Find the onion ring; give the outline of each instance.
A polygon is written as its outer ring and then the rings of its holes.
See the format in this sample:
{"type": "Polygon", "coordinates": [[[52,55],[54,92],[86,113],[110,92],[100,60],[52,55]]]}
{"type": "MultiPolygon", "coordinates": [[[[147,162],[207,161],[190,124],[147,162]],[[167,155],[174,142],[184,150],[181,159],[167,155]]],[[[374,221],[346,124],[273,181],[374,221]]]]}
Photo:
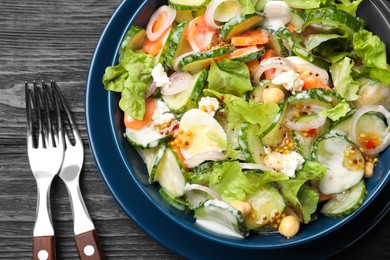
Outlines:
{"type": "Polygon", "coordinates": [[[193,79],[191,75],[192,74],[190,74],[186,72],[174,72],[169,78],[170,82],[171,82],[170,86],[166,87],[164,85],[161,89],[161,94],[166,95],[173,95],[181,92],[191,87],[193,79]]]}
{"type": "Polygon", "coordinates": [[[316,129],[323,125],[326,121],[327,117],[324,115],[319,115],[319,117],[308,122],[293,122],[289,119],[286,119],[285,124],[288,128],[293,130],[300,131],[304,131],[312,129],[316,129]]]}
{"type": "Polygon", "coordinates": [[[184,190],[187,194],[188,191],[197,190],[199,190],[204,192],[210,195],[215,199],[220,200],[222,200],[221,196],[214,190],[206,186],[201,185],[197,184],[189,184],[187,185],[186,185],[184,190]]]}
{"type": "Polygon", "coordinates": [[[213,161],[221,160],[225,158],[225,154],[223,152],[219,151],[205,151],[207,152],[200,153],[193,156],[185,160],[185,162],[189,168],[193,168],[197,166],[203,162],[208,160],[213,161]]]}
{"type": "MultiPolygon", "coordinates": [[[[371,112],[377,112],[383,114],[386,118],[386,122],[389,127],[390,123],[390,113],[386,108],[381,105],[375,106],[377,105],[368,105],[360,108],[356,111],[352,117],[349,130],[351,139],[355,144],[359,146],[359,142],[357,141],[356,130],[357,124],[360,117],[366,113],[371,112]]],[[[364,150],[365,155],[366,154],[373,155],[378,154],[382,151],[387,148],[390,143],[390,133],[388,132],[381,144],[373,149],[364,150]]]]}
{"type": "Polygon", "coordinates": [[[147,25],[146,30],[146,34],[149,40],[152,41],[158,39],[173,22],[176,16],[176,10],[169,6],[165,5],[163,5],[154,12],[147,25]],[[164,21],[162,26],[155,32],[153,32],[153,27],[157,20],[165,11],[167,13],[167,17],[164,21]]]}
{"type": "Polygon", "coordinates": [[[284,58],[280,57],[274,57],[266,59],[260,62],[260,63],[256,68],[253,81],[257,84],[259,82],[264,72],[270,69],[277,69],[279,73],[283,71],[284,70],[286,71],[295,69],[293,64],[291,62],[284,58]]]}
{"type": "Polygon", "coordinates": [[[228,1],[236,3],[237,6],[240,6],[240,3],[236,0],[212,0],[208,5],[205,12],[205,18],[207,25],[211,27],[211,28],[218,29],[222,27],[216,24],[215,21],[222,22],[226,22],[232,17],[240,13],[241,12],[241,8],[237,8],[237,13],[233,13],[232,15],[224,17],[218,18],[216,20],[215,16],[218,6],[225,2],[229,2],[228,1]]]}
{"type": "Polygon", "coordinates": [[[153,81],[153,82],[150,87],[148,91],[145,96],[145,99],[149,98],[151,94],[153,94],[156,89],[157,89],[157,85],[156,82],[153,81]]]}

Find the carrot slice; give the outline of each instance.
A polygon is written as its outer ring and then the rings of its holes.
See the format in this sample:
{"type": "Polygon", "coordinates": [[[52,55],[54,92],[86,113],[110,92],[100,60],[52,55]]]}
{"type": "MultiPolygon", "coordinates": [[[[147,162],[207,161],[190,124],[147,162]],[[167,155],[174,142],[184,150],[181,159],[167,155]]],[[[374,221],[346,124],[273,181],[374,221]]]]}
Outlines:
{"type": "Polygon", "coordinates": [[[288,23],[287,22],[286,27],[290,32],[294,32],[295,31],[299,29],[297,28],[290,23],[288,23]]]}
{"type": "MultiPolygon", "coordinates": [[[[275,57],[276,55],[275,51],[272,49],[267,49],[264,54],[261,58],[261,61],[270,58],[275,57]]],[[[272,79],[274,77],[275,69],[268,69],[270,70],[266,70],[264,73],[266,79],[272,79]]]]}
{"type": "Polygon", "coordinates": [[[126,128],[129,128],[137,130],[141,129],[149,124],[152,120],[153,115],[156,108],[156,104],[152,98],[151,99],[147,99],[145,105],[145,112],[143,120],[136,120],[132,119],[129,115],[125,113],[124,118],[124,123],[126,128]]]}
{"type": "MultiPolygon", "coordinates": [[[[172,26],[169,26],[161,35],[160,37],[153,41],[150,41],[147,37],[142,48],[145,52],[152,55],[152,56],[156,56],[160,53],[163,48],[163,41],[167,34],[170,30],[172,26]]],[[[166,12],[162,12],[162,13],[157,19],[155,23],[153,24],[152,29],[153,32],[158,31],[163,25],[168,15],[166,12]]]]}
{"type": "Polygon", "coordinates": [[[260,45],[268,43],[269,39],[269,35],[265,32],[261,30],[251,30],[253,31],[248,31],[242,34],[235,36],[231,38],[231,43],[235,46],[249,46],[260,45]]]}
{"type": "Polygon", "coordinates": [[[320,202],[332,199],[333,195],[334,194],[320,194],[319,196],[319,200],[320,202]]]}
{"type": "Polygon", "coordinates": [[[302,89],[305,90],[313,88],[319,88],[331,90],[331,88],[318,77],[314,75],[306,74],[302,74],[301,77],[304,82],[302,89]]]}
{"type": "Polygon", "coordinates": [[[260,63],[261,62],[257,59],[253,60],[252,60],[246,63],[247,66],[249,70],[252,77],[255,75],[256,71],[257,68],[260,63]]]}

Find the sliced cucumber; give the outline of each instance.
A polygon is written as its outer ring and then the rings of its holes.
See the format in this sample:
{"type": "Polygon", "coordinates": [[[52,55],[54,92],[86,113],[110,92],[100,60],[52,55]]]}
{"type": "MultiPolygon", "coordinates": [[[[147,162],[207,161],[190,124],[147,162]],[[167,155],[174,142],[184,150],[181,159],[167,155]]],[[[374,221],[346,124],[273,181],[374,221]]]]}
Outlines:
{"type": "Polygon", "coordinates": [[[325,215],[329,217],[339,218],[340,217],[344,217],[352,213],[358,209],[362,204],[367,192],[366,189],[364,180],[361,180],[360,182],[353,186],[349,189],[341,193],[334,195],[332,199],[327,202],[322,208],[320,212],[325,215]]]}
{"type": "Polygon", "coordinates": [[[190,21],[193,19],[194,19],[194,17],[191,10],[176,10],[175,22],[180,23],[190,21]]]}
{"type": "Polygon", "coordinates": [[[315,55],[308,51],[304,48],[296,44],[294,44],[292,48],[293,53],[298,56],[311,63],[323,69],[327,69],[326,70],[330,67],[331,63],[323,58],[315,55]]]}
{"type": "Polygon", "coordinates": [[[286,205],[282,196],[276,187],[269,184],[266,184],[259,187],[258,191],[251,195],[247,198],[247,202],[251,205],[251,211],[245,219],[247,227],[251,230],[256,229],[269,224],[278,219],[283,211],[286,205]]]}
{"type": "Polygon", "coordinates": [[[191,50],[190,45],[186,38],[186,32],[189,22],[184,22],[177,25],[172,28],[159,58],[159,63],[163,65],[166,71],[173,69],[173,63],[176,58],[182,54],[191,50]]]}
{"type": "MultiPolygon", "coordinates": [[[[368,113],[361,116],[358,121],[356,127],[356,136],[365,135],[368,137],[375,137],[379,140],[384,140],[384,139],[388,132],[388,128],[386,124],[383,119],[378,116],[374,114],[368,114],[368,113]]],[[[345,135],[350,139],[350,126],[352,118],[352,114],[344,120],[338,122],[331,127],[331,132],[334,133],[345,135]]]]}
{"type": "Polygon", "coordinates": [[[224,46],[217,49],[212,49],[207,51],[195,53],[188,55],[184,57],[180,61],[178,65],[181,71],[194,72],[207,68],[210,66],[212,60],[219,57],[226,55],[234,51],[234,47],[233,46],[229,44],[224,46]]]}
{"type": "Polygon", "coordinates": [[[233,36],[240,34],[247,31],[252,28],[257,26],[263,21],[264,17],[258,13],[255,13],[251,14],[241,14],[233,17],[227,22],[223,25],[219,32],[219,36],[221,40],[225,41],[229,41],[233,36]]]}
{"type": "Polygon", "coordinates": [[[258,134],[259,130],[257,126],[256,126],[246,122],[242,124],[238,139],[243,154],[247,162],[259,164],[264,164],[264,160],[265,152],[261,141],[258,134]]]}
{"type": "Polygon", "coordinates": [[[241,62],[246,63],[252,60],[260,58],[264,53],[265,52],[264,48],[250,47],[248,47],[248,52],[246,52],[242,54],[231,59],[232,60],[241,62]]]}
{"type": "Polygon", "coordinates": [[[291,15],[290,13],[291,18],[289,23],[293,26],[298,29],[301,29],[304,23],[304,13],[303,11],[292,8],[291,9],[291,15]]]}
{"type": "Polygon", "coordinates": [[[134,25],[130,27],[130,28],[126,33],[121,43],[119,51],[119,59],[121,59],[123,54],[127,49],[136,50],[142,48],[142,46],[146,38],[146,31],[144,28],[137,26],[134,25]]]}
{"type": "Polygon", "coordinates": [[[272,149],[282,144],[284,139],[285,139],[287,132],[287,128],[284,123],[284,120],[287,109],[287,103],[283,101],[280,105],[280,110],[272,124],[265,131],[260,134],[260,139],[264,146],[268,146],[272,149]]]}
{"type": "Polygon", "coordinates": [[[159,191],[161,195],[170,205],[179,210],[184,212],[189,211],[189,206],[187,202],[184,197],[176,197],[169,193],[166,188],[160,187],[159,191]]]}
{"type": "Polygon", "coordinates": [[[127,139],[130,143],[136,147],[141,148],[152,148],[157,146],[160,144],[165,142],[171,138],[171,135],[168,135],[162,134],[151,125],[149,125],[142,129],[138,130],[130,129],[131,128],[126,128],[125,133],[127,139]]]}
{"type": "Polygon", "coordinates": [[[192,184],[198,184],[202,185],[207,186],[209,185],[210,175],[213,169],[215,162],[205,162],[194,168],[189,170],[188,174],[189,182],[192,184]]]}
{"type": "MultiPolygon", "coordinates": [[[[328,118],[325,123],[321,126],[316,129],[312,130],[308,132],[296,131],[294,129],[293,134],[294,138],[295,146],[297,150],[306,160],[310,160],[311,158],[312,146],[314,141],[318,138],[328,133],[330,126],[331,122],[328,118]]],[[[310,122],[310,120],[317,119],[319,115],[315,114],[309,114],[311,115],[302,116],[295,121],[298,122],[310,122]]]]}
{"type": "Polygon", "coordinates": [[[340,193],[350,188],[357,183],[363,178],[364,170],[364,158],[358,147],[353,144],[353,143],[343,136],[333,135],[325,135],[314,142],[313,147],[312,158],[321,163],[328,168],[326,175],[319,182],[319,189],[322,194],[329,194],[340,193]]]}
{"type": "Polygon", "coordinates": [[[168,0],[168,4],[174,8],[174,9],[183,10],[195,10],[200,9],[206,6],[210,1],[211,0],[168,0]]]}
{"type": "Polygon", "coordinates": [[[148,172],[151,183],[154,178],[155,173],[158,165],[160,161],[164,154],[165,148],[167,147],[163,144],[156,147],[148,149],[138,149],[138,151],[143,159],[146,165],[148,172]]]}
{"type": "Polygon", "coordinates": [[[291,49],[283,38],[280,32],[281,31],[276,31],[269,29],[265,29],[263,30],[267,30],[269,34],[269,41],[266,45],[266,48],[269,48],[274,50],[276,54],[276,56],[287,57],[287,56],[291,56],[291,49]]]}
{"type": "Polygon", "coordinates": [[[179,93],[172,95],[166,96],[168,95],[162,95],[162,98],[169,108],[173,111],[179,113],[183,113],[189,109],[197,107],[197,103],[200,97],[207,78],[208,72],[207,70],[203,70],[193,75],[193,79],[190,87],[183,91],[179,93]]]}
{"type": "Polygon", "coordinates": [[[196,218],[196,223],[204,228],[209,230],[214,233],[218,233],[222,235],[237,237],[244,237],[248,235],[248,233],[243,215],[229,204],[223,201],[217,200],[208,200],[201,206],[195,209],[194,217],[196,218]]]}
{"type": "Polygon", "coordinates": [[[184,195],[184,191],[186,182],[184,174],[185,174],[185,170],[182,166],[179,159],[175,153],[170,149],[166,149],[163,156],[160,161],[157,167],[154,177],[153,182],[157,182],[170,194],[174,197],[179,197],[184,195]]]}

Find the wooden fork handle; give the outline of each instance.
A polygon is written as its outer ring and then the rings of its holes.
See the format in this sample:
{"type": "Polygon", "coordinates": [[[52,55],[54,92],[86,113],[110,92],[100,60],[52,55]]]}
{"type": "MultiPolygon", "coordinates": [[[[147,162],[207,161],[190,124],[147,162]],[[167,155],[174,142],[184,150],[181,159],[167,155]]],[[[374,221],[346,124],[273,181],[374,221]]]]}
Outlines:
{"type": "Polygon", "coordinates": [[[36,260],[54,260],[56,259],[55,252],[55,241],[54,236],[35,236],[37,237],[33,237],[33,259],[36,260]]]}
{"type": "Polygon", "coordinates": [[[76,243],[76,245],[80,259],[81,260],[99,260],[104,259],[102,250],[95,230],[92,230],[85,232],[75,236],[74,238],[76,243]]]}

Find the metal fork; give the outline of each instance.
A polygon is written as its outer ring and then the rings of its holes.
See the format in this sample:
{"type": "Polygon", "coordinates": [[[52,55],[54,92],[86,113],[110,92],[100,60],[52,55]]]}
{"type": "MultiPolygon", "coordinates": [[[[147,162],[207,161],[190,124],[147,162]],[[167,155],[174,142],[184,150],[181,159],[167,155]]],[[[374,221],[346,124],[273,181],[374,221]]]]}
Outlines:
{"type": "Polygon", "coordinates": [[[55,250],[54,231],[51,219],[49,195],[50,195],[50,187],[53,179],[60,169],[64,155],[64,147],[62,121],[58,103],[58,99],[56,96],[52,97],[50,91],[46,85],[42,82],[42,89],[38,87],[35,81],[33,83],[33,90],[31,90],[27,82],[25,82],[26,111],[27,115],[27,143],[30,166],[37,184],[37,205],[36,220],[33,233],[33,259],[55,259],[55,250]],[[53,109],[50,109],[50,102],[51,100],[53,109]],[[54,112],[53,121],[51,116],[54,112]]]}
{"type": "Polygon", "coordinates": [[[84,156],[84,152],[82,140],[74,119],[65,99],[62,94],[56,82],[51,81],[51,86],[58,96],[62,107],[66,114],[67,121],[64,120],[65,149],[65,154],[62,166],[59,175],[66,185],[69,195],[71,203],[73,216],[75,240],[80,259],[103,259],[103,252],[101,249],[94,225],[89,215],[82,196],[79,185],[79,177],[83,164],[84,156]],[[69,129],[65,127],[68,124],[69,129]]]}

